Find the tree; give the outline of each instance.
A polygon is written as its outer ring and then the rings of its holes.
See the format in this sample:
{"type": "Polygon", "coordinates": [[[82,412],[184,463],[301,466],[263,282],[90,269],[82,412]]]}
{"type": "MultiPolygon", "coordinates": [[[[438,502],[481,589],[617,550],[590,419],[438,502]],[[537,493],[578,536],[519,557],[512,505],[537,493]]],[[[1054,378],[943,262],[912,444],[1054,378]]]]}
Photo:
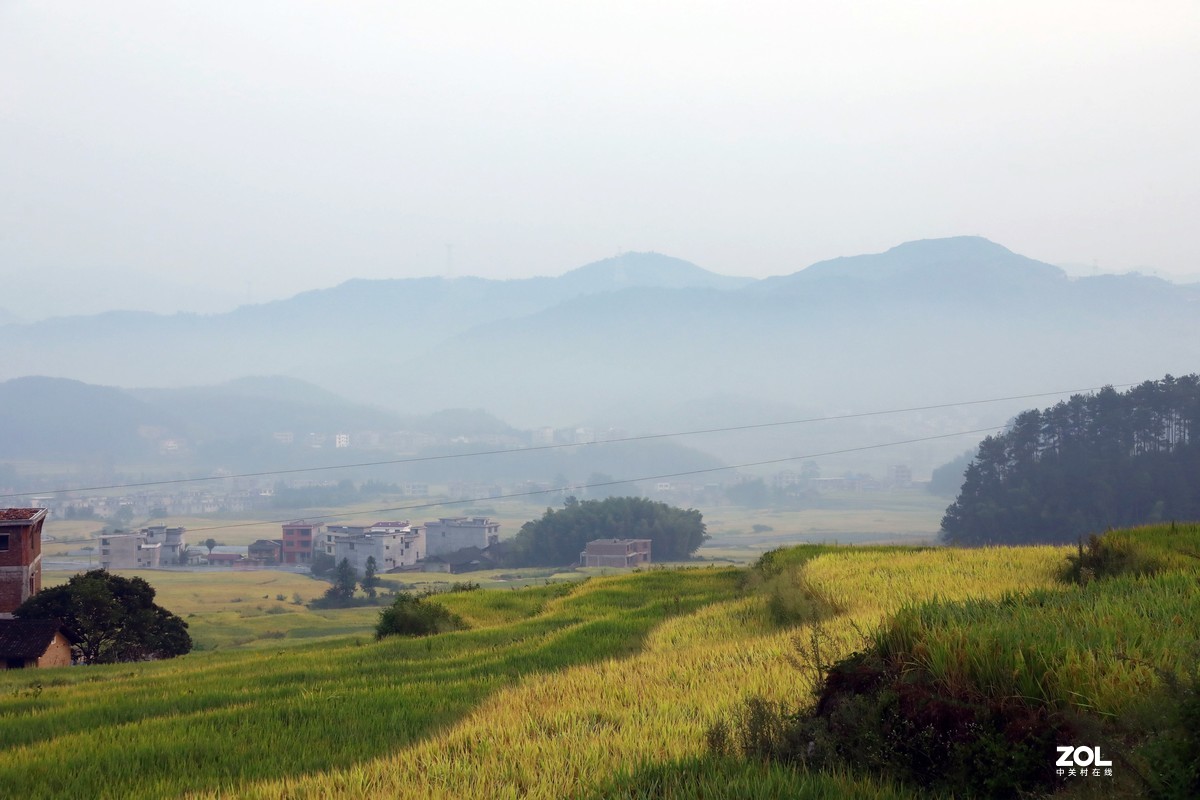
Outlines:
{"type": "Polygon", "coordinates": [[[357,572],[345,557],[338,563],[334,573],[334,585],[327,590],[327,594],[334,594],[339,597],[347,600],[352,598],[358,581],[357,572]]]}
{"type": "Polygon", "coordinates": [[[184,546],[179,548],[178,561],[179,565],[187,565],[189,562],[191,547],[184,546]]]}
{"type": "Polygon", "coordinates": [[[379,584],[379,580],[377,576],[377,563],[374,556],[369,556],[365,564],[364,574],[360,584],[364,592],[373,600],[376,596],[376,588],[379,584]]]}
{"type": "Polygon", "coordinates": [[[74,576],[65,584],[43,590],[26,601],[13,614],[19,619],[56,619],[62,621],[75,661],[88,664],[160,659],[185,654],[191,650],[192,644],[185,621],[154,603],[155,590],[142,578],[123,578],[101,569],[74,576]]]}
{"type": "Polygon", "coordinates": [[[203,545],[208,549],[209,554],[210,556],[217,545],[218,547],[218,543],[214,538],[209,538],[204,541],[203,545]]]}
{"type": "Polygon", "coordinates": [[[358,581],[358,574],[346,557],[339,562],[333,571],[333,583],[324,593],[322,597],[312,601],[309,605],[314,608],[344,608],[354,604],[354,594],[358,581]]]}
{"type": "Polygon", "coordinates": [[[1200,441],[1196,437],[1200,415],[1200,377],[1193,375],[1176,378],[1168,375],[1162,381],[1148,381],[1122,394],[1108,386],[1092,396],[1076,395],[1043,411],[1029,410],[1017,416],[1004,433],[986,438],[963,474],[957,499],[947,509],[942,521],[942,540],[955,545],[1066,543],[1111,527],[1123,527],[1166,519],[1200,518],[1200,494],[1194,477],[1200,473],[1200,441]]]}
{"type": "Polygon", "coordinates": [[[407,592],[401,592],[390,607],[381,611],[376,628],[376,638],[380,639],[393,635],[416,636],[427,636],[454,630],[460,630],[468,627],[464,620],[439,603],[432,602],[407,592]]]}
{"type": "Polygon", "coordinates": [[[570,496],[561,510],[547,509],[541,519],[527,522],[513,539],[505,560],[516,566],[562,565],[576,563],[587,542],[599,538],[627,538],[650,539],[652,543],[652,558],[672,561],[687,558],[708,538],[700,512],[691,508],[687,510],[639,497],[622,497],[582,501],[570,496]]]}

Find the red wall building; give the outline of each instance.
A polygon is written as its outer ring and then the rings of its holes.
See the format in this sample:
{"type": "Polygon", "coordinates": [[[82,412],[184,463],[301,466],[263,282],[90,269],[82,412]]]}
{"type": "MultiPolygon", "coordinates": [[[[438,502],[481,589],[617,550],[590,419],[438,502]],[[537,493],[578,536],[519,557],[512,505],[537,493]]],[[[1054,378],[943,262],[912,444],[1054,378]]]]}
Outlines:
{"type": "Polygon", "coordinates": [[[302,521],[295,521],[283,525],[281,555],[283,564],[306,564],[311,562],[313,551],[313,544],[320,526],[302,521]]]}
{"type": "Polygon", "coordinates": [[[43,523],[47,515],[46,509],[26,508],[2,508],[0,512],[0,613],[10,613],[41,588],[41,536],[43,523]]]}

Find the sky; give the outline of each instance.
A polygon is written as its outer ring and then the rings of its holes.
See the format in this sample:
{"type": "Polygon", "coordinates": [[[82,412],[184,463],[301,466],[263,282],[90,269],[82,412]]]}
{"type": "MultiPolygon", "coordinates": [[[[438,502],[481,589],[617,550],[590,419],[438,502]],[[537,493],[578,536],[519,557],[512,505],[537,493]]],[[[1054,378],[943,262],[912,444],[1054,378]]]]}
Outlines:
{"type": "Polygon", "coordinates": [[[906,240],[979,234],[1028,256],[1086,273],[1138,270],[1184,281],[1200,274],[1195,232],[1200,210],[1200,3],[1083,1],[903,2],[442,2],[36,2],[0,0],[0,320],[127,308],[215,312],[360,278],[442,275],[508,278],[555,274],[626,251],[658,251],[717,272],[758,277],[791,273],[819,260],[887,249],[906,240]]]}

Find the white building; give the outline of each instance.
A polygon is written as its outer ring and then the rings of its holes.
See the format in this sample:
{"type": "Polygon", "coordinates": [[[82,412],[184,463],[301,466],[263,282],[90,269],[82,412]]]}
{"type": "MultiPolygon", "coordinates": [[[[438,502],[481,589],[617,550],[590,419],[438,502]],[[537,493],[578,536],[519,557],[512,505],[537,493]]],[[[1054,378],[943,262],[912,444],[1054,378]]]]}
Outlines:
{"type": "Polygon", "coordinates": [[[375,572],[382,573],[414,565],[425,556],[425,530],[405,522],[378,522],[369,527],[329,526],[320,539],[320,547],[339,564],[345,558],[360,576],[365,574],[368,559],[373,557],[375,561],[375,572]]]}
{"type": "Polygon", "coordinates": [[[160,563],[162,543],[148,543],[147,536],[135,533],[126,534],[109,534],[101,537],[100,568],[107,570],[114,570],[148,568],[157,568],[160,563]]]}
{"type": "Polygon", "coordinates": [[[459,517],[455,518],[442,518],[435,522],[426,522],[425,529],[426,556],[440,555],[454,552],[467,547],[485,548],[499,540],[498,532],[500,525],[485,517],[459,517]]]}
{"type": "Polygon", "coordinates": [[[160,563],[173,564],[177,563],[182,550],[186,549],[185,535],[186,529],[182,527],[170,527],[159,525],[141,529],[140,534],[145,537],[147,544],[161,544],[160,563]]]}

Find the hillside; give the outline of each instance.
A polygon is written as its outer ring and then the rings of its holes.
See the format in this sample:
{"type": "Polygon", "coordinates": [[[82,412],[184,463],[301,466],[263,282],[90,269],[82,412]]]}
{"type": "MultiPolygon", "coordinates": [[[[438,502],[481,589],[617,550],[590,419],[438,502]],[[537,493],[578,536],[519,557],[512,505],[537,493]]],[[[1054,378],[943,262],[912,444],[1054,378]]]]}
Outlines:
{"type": "Polygon", "coordinates": [[[429,414],[404,414],[348,400],[298,378],[260,376],[243,378],[212,386],[127,389],[95,386],[61,378],[29,377],[0,382],[0,459],[9,459],[36,473],[35,465],[73,464],[73,476],[81,465],[103,463],[111,468],[164,471],[221,469],[234,472],[300,469],[427,456],[430,460],[338,472],[337,479],[450,483],[459,482],[583,481],[595,473],[634,477],[717,467],[720,460],[683,442],[649,440],[607,444],[603,447],[528,449],[531,435],[480,409],[449,408],[429,414]],[[351,437],[351,447],[337,448],[332,437],[340,433],[351,437]],[[498,451],[489,458],[458,458],[481,451],[498,451]]]}
{"type": "MultiPolygon", "coordinates": [[[[1155,630],[1198,597],[1175,586],[1195,561],[1171,553],[1195,545],[1196,528],[1126,532],[1111,543],[1122,552],[1145,546],[1141,564],[1155,564],[1138,615],[1121,612],[1132,601],[1127,577],[1097,570],[1094,584],[1064,583],[1071,548],[937,549],[805,547],[776,552],[750,574],[730,569],[661,570],[589,579],[586,583],[441,595],[436,599],[467,618],[473,629],[422,640],[311,639],[311,616],[265,598],[236,606],[255,586],[242,579],[222,597],[216,575],[206,593],[222,598],[219,613],[260,619],[260,639],[163,662],[78,668],[49,673],[0,673],[0,780],[15,793],[30,798],[109,793],[133,798],[192,793],[246,797],[488,797],[639,796],[657,785],[665,797],[919,797],[921,788],[908,789],[839,768],[827,772],[710,753],[708,732],[717,721],[735,719],[747,698],[759,696],[786,709],[811,707],[818,668],[863,647],[862,633],[878,629],[926,655],[976,633],[975,623],[955,628],[960,613],[1001,626],[1032,592],[1020,639],[1006,632],[996,640],[1042,659],[1053,676],[1030,700],[1086,714],[1098,702],[1107,747],[1120,740],[1118,775],[1106,785],[1119,795],[1137,786],[1147,761],[1145,721],[1165,713],[1154,672],[1140,661],[1175,671],[1196,639],[1195,629],[1175,624],[1168,639],[1155,630]],[[1070,640],[1037,609],[1049,605],[1069,621],[1070,640]],[[1116,619],[1137,660],[1119,659],[1116,619]],[[1086,678],[1075,675],[1082,646],[1091,655],[1086,678]],[[902,628],[884,624],[903,607],[902,628]],[[911,610],[919,608],[927,625],[915,628],[911,610]],[[1089,617],[1102,600],[1104,617],[1089,617]]],[[[991,662],[952,658],[933,662],[930,669],[988,667],[991,662]]],[[[989,676],[967,671],[961,679],[991,686],[989,676]]],[[[269,597],[272,573],[257,573],[269,597]]],[[[1030,678],[1019,667],[1006,680],[1030,678]]]]}

